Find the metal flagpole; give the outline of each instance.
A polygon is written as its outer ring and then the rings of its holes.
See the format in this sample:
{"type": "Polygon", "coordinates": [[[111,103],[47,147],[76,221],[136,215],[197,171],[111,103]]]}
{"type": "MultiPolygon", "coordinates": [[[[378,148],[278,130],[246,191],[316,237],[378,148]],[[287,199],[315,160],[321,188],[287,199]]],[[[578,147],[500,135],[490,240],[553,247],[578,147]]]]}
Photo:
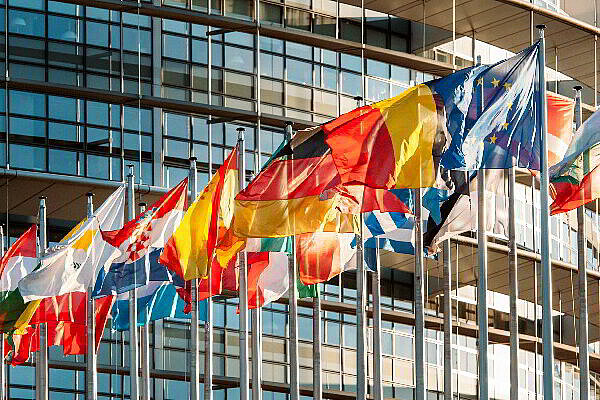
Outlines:
{"type": "MultiPolygon", "coordinates": [[[[587,266],[586,251],[587,241],[586,237],[585,214],[584,206],[579,206],[577,210],[578,231],[577,235],[578,255],[579,295],[579,345],[580,367],[580,400],[589,400],[589,364],[588,341],[588,314],[587,291],[587,266]]],[[[581,126],[582,120],[581,95],[582,86],[575,86],[575,120],[577,129],[581,126]]],[[[583,175],[585,176],[589,171],[590,166],[589,151],[583,152],[583,175]]]]}
{"type": "Polygon", "coordinates": [[[261,338],[260,330],[261,330],[261,307],[257,307],[251,311],[251,329],[252,333],[251,337],[252,343],[251,347],[252,351],[252,398],[262,398],[262,390],[261,386],[262,382],[261,373],[262,353],[261,338]]]}
{"type": "MultiPolygon", "coordinates": [[[[367,374],[366,351],[366,316],[365,309],[366,301],[365,297],[366,291],[366,284],[364,264],[363,239],[363,215],[359,212],[358,225],[359,232],[356,236],[357,250],[356,258],[357,266],[356,274],[357,298],[356,304],[357,322],[357,399],[365,399],[367,395],[367,374]]],[[[362,104],[362,98],[358,96],[355,99],[359,108],[362,104]]]]}
{"type": "MultiPolygon", "coordinates": [[[[480,168],[477,175],[478,211],[478,260],[479,268],[477,304],[477,308],[479,335],[478,348],[479,354],[478,359],[479,369],[479,399],[488,399],[488,318],[487,295],[487,243],[486,220],[485,193],[485,170],[480,168]]],[[[484,111],[484,97],[483,84],[481,84],[479,89],[480,93],[478,105],[480,114],[484,111]]],[[[477,64],[481,65],[481,56],[477,56],[477,64]]]]}
{"type": "MultiPolygon", "coordinates": [[[[48,362],[47,339],[47,323],[39,324],[39,345],[40,347],[37,353],[36,362],[36,400],[48,400],[48,362]]],[[[47,243],[46,205],[46,196],[39,197],[40,202],[39,209],[39,224],[40,228],[39,233],[39,261],[43,257],[46,251],[47,243]]]]}
{"type": "Polygon", "coordinates": [[[541,152],[540,156],[541,166],[540,200],[541,206],[541,247],[542,297],[542,326],[543,356],[543,393],[546,400],[553,398],[553,373],[554,369],[553,338],[552,303],[552,284],[550,252],[549,215],[549,189],[547,131],[547,107],[545,73],[545,40],[544,35],[545,25],[537,25],[540,40],[538,56],[539,74],[539,90],[541,110],[540,116],[542,125],[541,138],[541,152]]]}
{"type": "Polygon", "coordinates": [[[382,360],[381,345],[381,316],[380,299],[381,295],[380,290],[381,265],[380,256],[380,240],[377,236],[376,241],[376,258],[377,266],[376,271],[372,271],[372,288],[373,310],[373,372],[373,396],[374,400],[383,400],[382,374],[381,371],[382,360]]]}
{"type": "MultiPolygon", "coordinates": [[[[149,317],[147,314],[146,323],[140,327],[140,339],[141,381],[141,394],[142,400],[150,400],[150,349],[149,326],[149,317]]],[[[145,213],[147,204],[143,202],[139,204],[140,209],[140,213],[145,213]]],[[[144,257],[145,266],[149,264],[149,253],[147,252],[144,257]]]]}
{"type": "Polygon", "coordinates": [[[415,190],[415,266],[414,281],[415,315],[415,361],[416,395],[415,400],[425,400],[426,395],[425,386],[425,379],[424,354],[425,350],[424,339],[424,268],[423,245],[423,230],[421,206],[422,200],[422,189],[419,188],[415,190]]]}
{"type": "MultiPolygon", "coordinates": [[[[90,285],[87,290],[87,344],[86,367],[86,398],[89,400],[95,400],[97,397],[97,373],[96,368],[97,362],[95,342],[95,333],[96,329],[95,322],[95,313],[94,300],[92,296],[93,289],[93,285],[90,285]]],[[[93,218],[93,193],[90,192],[86,194],[87,198],[87,216],[88,220],[93,218]]]]}
{"type": "MultiPolygon", "coordinates": [[[[5,400],[6,396],[6,364],[0,359],[0,400],[5,400]]],[[[5,239],[3,227],[0,225],[0,246],[1,244],[0,253],[1,257],[3,257],[5,253],[4,247],[5,243],[5,239]]],[[[4,334],[0,334],[0,357],[4,358],[4,341],[5,339],[4,334]]]]}
{"type": "Polygon", "coordinates": [[[509,202],[509,301],[510,321],[509,320],[510,335],[510,400],[518,400],[519,392],[518,355],[519,348],[517,303],[518,301],[518,285],[517,262],[516,227],[515,199],[516,195],[515,188],[515,168],[508,168],[509,202]]]}
{"type": "Polygon", "coordinates": [[[443,306],[444,318],[444,400],[452,400],[452,350],[451,346],[452,328],[452,317],[451,294],[451,246],[450,239],[443,240],[443,252],[444,302],[443,306]]]}
{"type": "Polygon", "coordinates": [[[320,294],[317,292],[317,296],[313,298],[313,400],[322,400],[321,353],[321,338],[322,334],[321,329],[321,311],[320,294]]]}
{"type": "MultiPolygon", "coordinates": [[[[288,259],[289,289],[289,309],[290,363],[290,400],[299,400],[299,374],[298,351],[298,329],[297,322],[298,318],[297,303],[297,277],[295,251],[295,236],[292,236],[292,241],[291,252],[288,259]]],[[[286,122],[286,140],[290,144],[292,136],[292,122],[286,122]]],[[[295,219],[292,223],[295,231],[295,219]]],[[[290,172],[293,176],[293,171],[290,172]]]]}
{"type": "MultiPolygon", "coordinates": [[[[191,282],[191,343],[190,370],[190,388],[191,400],[200,400],[200,364],[199,339],[198,300],[197,302],[198,284],[198,279],[193,279],[191,282]]],[[[191,191],[190,204],[197,198],[197,178],[196,157],[190,157],[189,176],[189,183],[191,191]]],[[[210,263],[207,269],[211,269],[210,263]]],[[[209,287],[212,285],[209,281],[209,287]]]]}
{"type": "MultiPolygon", "coordinates": [[[[248,344],[247,340],[248,334],[248,309],[246,251],[241,251],[238,253],[239,257],[239,306],[240,310],[239,325],[240,361],[240,390],[241,400],[249,400],[248,352],[248,344]]],[[[245,129],[241,127],[237,128],[238,136],[238,164],[239,186],[241,191],[245,186],[245,144],[244,135],[245,129]]]]}
{"type": "MultiPolygon", "coordinates": [[[[213,396],[212,389],[213,354],[212,314],[212,272],[211,267],[208,268],[208,277],[209,285],[208,283],[209,296],[206,300],[206,311],[205,332],[205,345],[204,350],[205,354],[204,365],[204,400],[212,400],[213,396]]],[[[212,159],[210,155],[211,148],[209,150],[209,182],[212,177],[212,159]]],[[[196,190],[196,194],[195,199],[197,195],[197,182],[192,188],[192,190],[196,190]]],[[[212,128],[209,123],[208,128],[210,134],[212,128]]],[[[209,34],[209,45],[210,46],[211,37],[209,34]]]]}
{"type": "MultiPolygon", "coordinates": [[[[129,292],[129,338],[130,372],[130,398],[133,400],[139,400],[139,391],[138,374],[139,370],[138,347],[137,312],[137,288],[135,288],[129,292]]],[[[129,171],[127,178],[127,190],[128,216],[129,220],[133,220],[135,218],[134,189],[134,165],[128,165],[129,171]]],[[[134,287],[136,277],[134,271],[134,287]]]]}

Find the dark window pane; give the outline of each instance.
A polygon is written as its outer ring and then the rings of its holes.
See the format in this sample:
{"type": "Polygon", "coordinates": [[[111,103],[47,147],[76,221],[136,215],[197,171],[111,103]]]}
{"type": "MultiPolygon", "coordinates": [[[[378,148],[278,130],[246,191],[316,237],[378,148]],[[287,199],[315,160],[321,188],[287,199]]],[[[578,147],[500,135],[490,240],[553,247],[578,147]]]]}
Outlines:
{"type": "Polygon", "coordinates": [[[18,168],[37,170],[44,171],[46,168],[46,152],[44,148],[20,145],[14,144],[10,144],[10,162],[11,166],[18,168]]]}
{"type": "MultiPolygon", "coordinates": [[[[45,33],[45,19],[43,14],[13,10],[9,10],[9,32],[42,37],[45,33]]],[[[20,6],[25,4],[28,2],[20,2],[20,6]]]]}
{"type": "Polygon", "coordinates": [[[188,39],[183,37],[171,35],[163,34],[163,56],[173,58],[184,60],[188,60],[188,39]]]}
{"type": "Polygon", "coordinates": [[[49,15],[48,18],[48,38],[74,42],[82,42],[82,30],[80,21],[76,19],[49,15]]]}
{"type": "Polygon", "coordinates": [[[189,72],[187,64],[180,63],[172,61],[163,60],[163,82],[166,84],[189,87],[189,72]]]}
{"type": "Polygon", "coordinates": [[[48,96],[48,117],[51,118],[70,121],[75,121],[77,117],[77,100],[72,98],[68,98],[53,96],[48,96]]]}
{"type": "Polygon", "coordinates": [[[86,24],[86,42],[89,44],[99,46],[108,47],[108,33],[109,25],[103,23],[99,23],[88,21],[86,24]]]}
{"type": "Polygon", "coordinates": [[[108,125],[108,104],[89,101],[87,101],[86,114],[86,119],[89,124],[104,125],[104,126],[108,125]]]}
{"type": "Polygon", "coordinates": [[[54,140],[73,141],[73,142],[77,140],[77,130],[75,125],[63,124],[53,122],[49,122],[48,127],[48,135],[49,139],[54,140]]]}
{"type": "Polygon", "coordinates": [[[165,113],[165,135],[183,138],[189,138],[189,118],[185,115],[165,113]]]}
{"type": "Polygon", "coordinates": [[[50,172],[73,175],[77,175],[77,153],[73,152],[55,149],[49,149],[49,168],[50,172]]]}
{"type": "Polygon", "coordinates": [[[43,94],[39,94],[27,92],[15,91],[10,91],[10,112],[15,113],[40,117],[45,117],[46,114],[45,109],[45,97],[43,94]]]}
{"type": "MultiPolygon", "coordinates": [[[[97,178],[108,179],[109,158],[95,155],[87,154],[87,176],[97,178]]],[[[113,170],[113,175],[115,172],[113,170]]]]}
{"type": "Polygon", "coordinates": [[[254,54],[252,50],[245,49],[227,46],[225,48],[225,59],[226,61],[225,66],[232,69],[239,70],[245,72],[252,73],[254,70],[254,54]]]}

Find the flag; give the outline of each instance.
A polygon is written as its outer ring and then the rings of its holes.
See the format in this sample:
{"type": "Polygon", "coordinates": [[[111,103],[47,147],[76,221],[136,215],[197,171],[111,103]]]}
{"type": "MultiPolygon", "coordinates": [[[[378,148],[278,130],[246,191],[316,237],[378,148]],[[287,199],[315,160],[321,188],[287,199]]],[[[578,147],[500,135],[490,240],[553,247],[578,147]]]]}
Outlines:
{"type": "MultiPolygon", "coordinates": [[[[30,326],[21,334],[13,334],[11,338],[5,339],[5,356],[9,355],[9,360],[13,366],[27,361],[30,353],[39,350],[39,324],[47,323],[48,347],[55,346],[63,346],[63,355],[70,355],[87,354],[87,293],[76,292],[50,298],[43,299],[30,321],[30,326]]],[[[95,345],[97,350],[114,298],[111,296],[94,300],[96,325],[95,336],[95,345]]]]}
{"type": "Polygon", "coordinates": [[[595,112],[582,124],[575,134],[567,150],[564,159],[550,168],[551,193],[554,200],[550,207],[552,215],[570,211],[600,197],[600,191],[598,183],[600,179],[600,113],[595,112]]]}
{"type": "Polygon", "coordinates": [[[564,157],[567,151],[573,137],[574,100],[555,94],[551,92],[547,92],[547,109],[548,121],[547,125],[548,135],[548,165],[552,166],[560,162],[564,157]]]}
{"type": "MultiPolygon", "coordinates": [[[[229,228],[233,217],[234,198],[239,190],[239,183],[237,167],[237,160],[238,152],[236,147],[230,154],[206,187],[200,197],[194,201],[185,214],[181,224],[167,243],[159,261],[186,280],[208,276],[208,268],[212,263],[215,249],[220,239],[229,228]]],[[[243,241],[237,239],[233,241],[230,257],[243,247],[243,241]]],[[[228,259],[221,263],[227,266],[228,259]]]]}
{"type": "MultiPolygon", "coordinates": [[[[188,179],[186,178],[164,195],[144,212],[118,230],[109,231],[103,230],[102,235],[107,242],[119,249],[119,255],[105,264],[105,269],[110,273],[110,263],[122,264],[121,276],[129,276],[126,282],[132,282],[136,276],[130,277],[135,270],[135,266],[130,265],[141,259],[148,253],[150,248],[163,248],[181,221],[187,204],[187,187],[188,179]]],[[[138,283],[132,283],[134,287],[138,283]]]]}
{"type": "Polygon", "coordinates": [[[241,237],[284,237],[296,234],[309,233],[320,231],[353,232],[351,214],[373,210],[396,211],[408,212],[407,207],[388,191],[363,187],[359,185],[343,185],[335,165],[322,128],[317,127],[295,133],[290,143],[281,146],[268,163],[248,186],[237,195],[235,201],[235,218],[233,224],[234,234],[241,237]]]}
{"type": "Polygon", "coordinates": [[[21,235],[14,244],[10,246],[0,261],[0,332],[7,333],[12,331],[15,327],[21,315],[25,312],[27,307],[18,289],[17,284],[23,277],[32,272],[37,265],[37,226],[33,225],[21,235]]]}
{"type": "Polygon", "coordinates": [[[41,261],[38,269],[24,277],[18,284],[20,292],[25,302],[74,292],[85,292],[93,283],[93,279],[102,265],[114,256],[116,249],[102,240],[100,230],[115,229],[123,225],[125,197],[125,186],[121,186],[95,211],[92,218],[83,220],[58,244],[48,249],[41,261]]]}
{"type": "MultiPolygon", "coordinates": [[[[465,171],[453,171],[452,174],[455,185],[455,191],[440,205],[441,215],[441,220],[437,223],[430,214],[423,237],[424,247],[434,253],[439,251],[439,244],[443,241],[467,231],[476,231],[478,227],[478,210],[477,177],[478,172],[471,175],[465,171]]],[[[507,180],[504,169],[485,170],[485,186],[486,228],[487,232],[504,238],[508,237],[508,211],[507,180]]]]}
{"type": "MultiPolygon", "coordinates": [[[[309,285],[326,282],[345,271],[356,269],[356,251],[355,234],[327,232],[316,232],[318,233],[300,235],[296,236],[296,260],[299,271],[299,277],[303,284],[309,285]]],[[[376,263],[374,249],[365,248],[364,253],[364,261],[365,267],[375,271],[376,263]]]]}
{"type": "Polygon", "coordinates": [[[343,184],[365,185],[374,188],[407,188],[430,187],[435,184],[438,166],[448,169],[510,168],[514,165],[539,170],[539,151],[540,113],[538,89],[538,43],[512,57],[490,66],[476,66],[464,69],[445,77],[413,87],[393,98],[359,108],[323,125],[326,143],[330,147],[333,160],[343,184]],[[478,93],[482,85],[484,93],[484,112],[477,112],[482,99],[478,93]]]}
{"type": "MultiPolygon", "coordinates": [[[[146,285],[137,289],[137,308],[138,312],[137,321],[137,326],[143,326],[149,322],[169,317],[173,318],[190,319],[191,315],[185,313],[184,309],[186,305],[184,301],[177,292],[177,287],[173,284],[169,282],[161,282],[151,281],[146,285]]],[[[119,294],[112,309],[113,328],[119,331],[124,331],[129,329],[129,301],[131,291],[119,294]]]]}
{"type": "Polygon", "coordinates": [[[252,309],[260,307],[277,300],[287,292],[289,288],[289,278],[288,257],[287,253],[281,252],[247,252],[248,276],[248,308],[252,309]]]}

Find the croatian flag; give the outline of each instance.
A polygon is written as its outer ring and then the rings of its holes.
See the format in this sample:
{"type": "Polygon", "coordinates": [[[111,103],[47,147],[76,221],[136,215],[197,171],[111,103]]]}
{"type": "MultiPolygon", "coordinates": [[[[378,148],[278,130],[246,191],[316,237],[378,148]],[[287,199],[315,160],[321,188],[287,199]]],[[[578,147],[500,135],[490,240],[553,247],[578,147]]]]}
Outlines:
{"type": "MultiPolygon", "coordinates": [[[[112,263],[122,263],[124,268],[142,258],[148,253],[150,248],[163,248],[165,244],[179,225],[187,207],[187,189],[188,179],[186,178],[162,197],[134,220],[130,221],[118,230],[102,232],[103,239],[119,250],[117,256],[105,264],[105,270],[109,271],[112,263]]],[[[134,281],[132,287],[137,286],[134,281]]]]}

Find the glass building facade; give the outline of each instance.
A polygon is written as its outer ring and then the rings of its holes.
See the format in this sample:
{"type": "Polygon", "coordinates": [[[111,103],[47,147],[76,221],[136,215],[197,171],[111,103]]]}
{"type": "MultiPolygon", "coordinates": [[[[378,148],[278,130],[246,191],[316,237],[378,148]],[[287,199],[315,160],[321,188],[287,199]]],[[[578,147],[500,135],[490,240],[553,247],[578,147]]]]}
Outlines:
{"type": "MultiPolygon", "coordinates": [[[[52,205],[52,180],[58,177],[79,177],[87,182],[123,181],[126,165],[134,165],[136,181],[152,191],[172,187],[189,174],[189,156],[198,158],[199,187],[203,187],[237,142],[236,127],[246,128],[246,162],[248,177],[257,172],[284,139],[283,123],[290,119],[298,129],[325,122],[356,107],[355,95],[369,103],[395,96],[411,86],[449,73],[455,68],[473,65],[475,51],[488,64],[510,55],[508,49],[490,45],[447,27],[428,23],[437,13],[434,5],[411,18],[397,16],[411,1],[397,1],[397,12],[381,11],[376,1],[364,9],[348,1],[320,0],[171,0],[98,2],[102,8],[91,7],[92,1],[0,0],[0,68],[5,77],[0,88],[0,168],[35,173],[48,182],[48,203],[52,205]]],[[[410,400],[415,397],[413,272],[384,264],[381,273],[383,319],[382,344],[383,389],[385,397],[410,400]]],[[[322,286],[322,379],[325,398],[354,398],[356,390],[356,275],[348,271],[322,286]]],[[[158,400],[189,398],[190,322],[168,319],[150,324],[151,398],[158,400]]],[[[459,325],[452,337],[454,398],[477,399],[477,359],[476,284],[462,281],[453,291],[453,321],[459,325]]],[[[289,326],[287,301],[283,299],[262,309],[264,400],[289,398],[289,326]]],[[[237,298],[223,295],[214,304],[214,399],[236,399],[240,396],[236,381],[240,374],[237,298]]],[[[112,331],[108,322],[98,353],[98,399],[129,399],[129,333],[112,331]]],[[[443,320],[440,277],[432,272],[427,278],[426,380],[428,399],[443,398],[443,320]]],[[[60,348],[52,347],[50,353],[49,385],[51,399],[83,399],[85,395],[85,356],[63,356],[60,348]]],[[[517,241],[521,249],[539,252],[539,192],[524,180],[517,185],[517,241]]],[[[309,300],[301,300],[298,312],[301,398],[310,400],[313,380],[312,309],[309,300]]],[[[569,265],[577,265],[576,216],[574,212],[551,218],[551,252],[553,259],[569,265]]],[[[542,356],[532,347],[519,351],[519,398],[537,400],[542,397],[542,356]]],[[[496,399],[509,399],[508,342],[493,341],[490,346],[490,395],[496,399]]],[[[555,399],[579,399],[579,370],[576,358],[555,360],[555,399]]],[[[35,356],[24,365],[8,368],[8,396],[12,399],[35,399],[35,356]]],[[[555,341],[575,352],[575,308],[572,297],[555,311],[555,341]]],[[[596,91],[579,76],[561,76],[561,63],[549,53],[547,67],[555,72],[548,88],[571,96],[571,84],[584,82],[583,102],[595,107],[596,91]]],[[[529,301],[519,300],[520,334],[541,337],[541,307],[529,301]]],[[[599,215],[596,203],[585,211],[588,228],[588,268],[598,272],[599,215]]],[[[508,296],[499,292],[489,292],[489,326],[508,332],[508,296]]],[[[25,230],[31,219],[5,208],[11,244],[25,230]]],[[[67,221],[50,221],[50,241],[56,243],[83,214],[83,209],[67,221]]],[[[368,319],[368,378],[371,392],[372,380],[372,319],[368,319]]],[[[600,399],[600,370],[592,368],[591,395],[600,399]]],[[[556,0],[531,2],[562,16],[562,5],[556,0]]],[[[23,200],[17,187],[7,185],[11,203],[23,200]]],[[[600,359],[600,342],[589,343],[592,356],[600,359]]],[[[574,272],[564,292],[577,288],[574,272]]],[[[200,341],[204,346],[204,328],[200,327],[200,341]]],[[[490,8],[497,2],[489,0],[482,7],[490,8]]],[[[583,53],[587,64],[595,56],[583,53]]],[[[480,18],[491,18],[488,8],[480,18]]]]}

